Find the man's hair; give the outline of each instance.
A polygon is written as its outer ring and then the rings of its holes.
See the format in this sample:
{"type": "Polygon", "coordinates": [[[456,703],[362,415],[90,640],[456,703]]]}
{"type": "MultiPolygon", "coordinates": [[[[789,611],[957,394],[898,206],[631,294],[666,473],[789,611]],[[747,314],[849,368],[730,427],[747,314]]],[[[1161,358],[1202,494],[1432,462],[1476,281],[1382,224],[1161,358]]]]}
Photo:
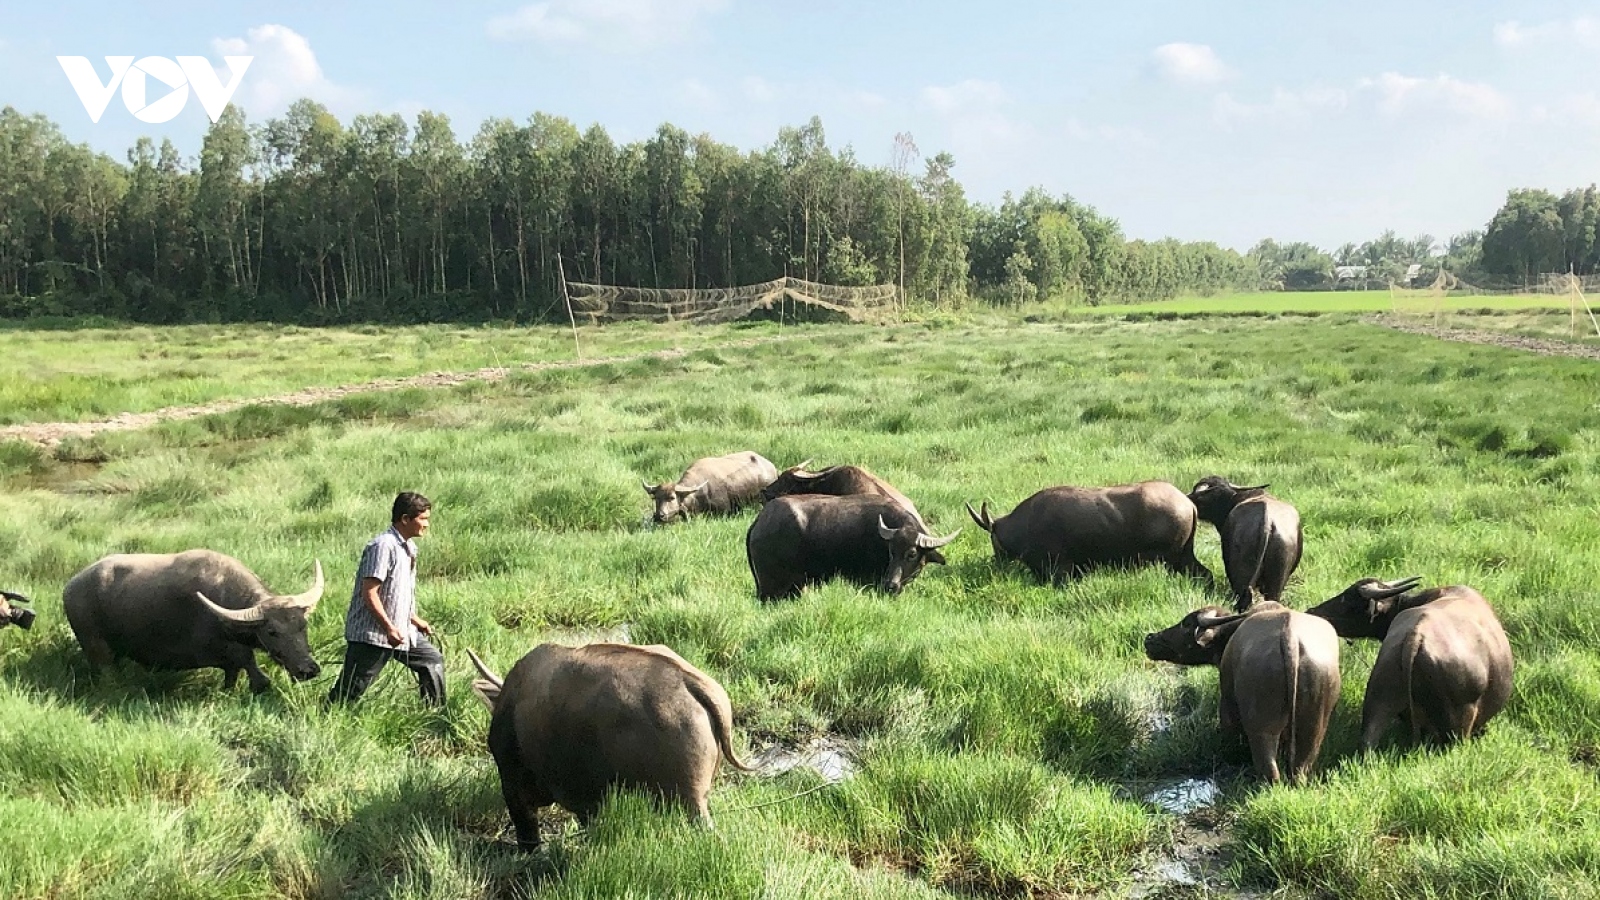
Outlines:
{"type": "Polygon", "coordinates": [[[391,523],[398,522],[405,517],[414,517],[431,508],[431,501],[420,493],[405,491],[397,495],[392,506],[391,523]]]}

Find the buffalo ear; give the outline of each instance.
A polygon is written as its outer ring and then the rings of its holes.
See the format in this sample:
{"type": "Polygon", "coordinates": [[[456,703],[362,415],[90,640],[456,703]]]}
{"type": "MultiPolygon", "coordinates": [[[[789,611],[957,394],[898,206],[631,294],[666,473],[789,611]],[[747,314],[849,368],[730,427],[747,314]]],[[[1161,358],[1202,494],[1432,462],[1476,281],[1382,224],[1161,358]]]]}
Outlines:
{"type": "Polygon", "coordinates": [[[926,551],[924,555],[925,562],[943,565],[947,565],[947,560],[940,551],[936,549],[926,551]]]}
{"type": "Polygon", "coordinates": [[[488,708],[492,713],[495,709],[497,701],[501,692],[501,687],[485,679],[473,679],[472,688],[474,693],[488,708]]]}
{"type": "Polygon", "coordinates": [[[1194,637],[1194,641],[1196,645],[1202,648],[1209,648],[1215,640],[1220,629],[1216,626],[1209,627],[1197,628],[1194,637]]]}

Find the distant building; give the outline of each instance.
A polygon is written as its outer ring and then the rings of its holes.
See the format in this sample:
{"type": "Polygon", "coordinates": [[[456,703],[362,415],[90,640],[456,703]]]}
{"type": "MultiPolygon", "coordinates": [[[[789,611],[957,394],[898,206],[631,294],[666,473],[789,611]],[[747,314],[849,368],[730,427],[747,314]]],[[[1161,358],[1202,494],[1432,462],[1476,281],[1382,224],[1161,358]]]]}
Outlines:
{"type": "Polygon", "coordinates": [[[1411,263],[1407,268],[1404,277],[1405,283],[1410,284],[1420,275],[1422,268],[1421,263],[1411,263]]]}

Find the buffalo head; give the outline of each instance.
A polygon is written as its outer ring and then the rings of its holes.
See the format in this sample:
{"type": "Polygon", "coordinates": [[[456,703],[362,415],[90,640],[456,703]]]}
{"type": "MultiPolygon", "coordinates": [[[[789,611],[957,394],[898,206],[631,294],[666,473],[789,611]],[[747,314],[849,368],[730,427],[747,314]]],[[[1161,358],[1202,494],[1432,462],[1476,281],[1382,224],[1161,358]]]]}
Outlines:
{"type": "Polygon", "coordinates": [[[1247,614],[1228,614],[1218,606],[1208,606],[1188,614],[1179,623],[1161,631],[1147,634],[1144,640],[1144,648],[1148,659],[1191,666],[1218,664],[1227,641],[1247,614]]]}
{"type": "Polygon", "coordinates": [[[313,658],[307,635],[307,619],[321,598],[324,588],[324,578],[320,561],[315,561],[314,584],[303,594],[272,596],[244,609],[231,609],[220,606],[197,590],[196,597],[241,642],[252,644],[265,652],[288,672],[295,681],[302,681],[317,677],[321,668],[313,658]]]}
{"type": "Polygon", "coordinates": [[[0,591],[0,629],[10,624],[14,624],[25,630],[31,628],[35,615],[34,611],[29,609],[11,606],[11,603],[26,603],[30,602],[28,597],[19,593],[8,591],[0,591]]]}
{"type": "Polygon", "coordinates": [[[1339,594],[1308,610],[1309,614],[1320,617],[1332,624],[1337,634],[1347,638],[1384,638],[1401,595],[1415,587],[1422,580],[1419,575],[1393,581],[1384,581],[1374,578],[1364,578],[1355,582],[1339,594]]]}
{"type": "Polygon", "coordinates": [[[688,499],[704,488],[708,482],[703,481],[696,485],[689,486],[673,483],[664,483],[653,486],[641,481],[643,488],[653,499],[655,506],[652,518],[658,524],[666,524],[680,518],[686,517],[689,511],[686,507],[688,499]]]}
{"type": "Polygon", "coordinates": [[[806,471],[806,467],[811,463],[811,458],[803,462],[782,470],[772,482],[762,489],[761,496],[763,502],[768,502],[782,496],[808,492],[807,488],[810,483],[822,477],[822,474],[806,471]]]}
{"type": "Polygon", "coordinates": [[[1188,498],[1194,504],[1201,520],[1219,526],[1238,503],[1265,490],[1270,484],[1243,487],[1235,485],[1220,476],[1211,475],[1201,479],[1188,494],[1188,498]]]}
{"type": "Polygon", "coordinates": [[[885,543],[889,557],[889,564],[879,586],[885,593],[896,594],[916,577],[927,563],[945,564],[946,560],[939,549],[951,542],[959,535],[960,530],[941,538],[932,537],[922,530],[919,523],[914,522],[895,528],[889,527],[880,514],[877,524],[878,534],[885,543]]]}

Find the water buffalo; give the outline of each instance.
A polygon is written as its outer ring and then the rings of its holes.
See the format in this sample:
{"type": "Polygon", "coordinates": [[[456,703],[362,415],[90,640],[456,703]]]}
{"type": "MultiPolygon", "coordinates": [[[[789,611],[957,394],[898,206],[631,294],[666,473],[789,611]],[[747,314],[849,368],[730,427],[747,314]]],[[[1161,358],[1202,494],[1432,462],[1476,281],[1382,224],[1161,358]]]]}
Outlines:
{"type": "Polygon", "coordinates": [[[762,492],[763,499],[769,502],[779,497],[798,494],[812,494],[841,496],[854,495],[877,495],[890,498],[901,505],[920,522],[921,516],[911,500],[881,478],[863,468],[852,465],[837,465],[814,472],[804,471],[808,462],[784,469],[762,492]]]}
{"type": "Polygon", "coordinates": [[[654,485],[641,481],[645,492],[653,498],[655,505],[653,519],[659,525],[700,513],[730,513],[756,501],[764,488],[777,477],[776,467],[769,460],[754,452],[742,451],[723,456],[698,459],[681,475],[677,482],[654,485]]]}
{"type": "Polygon", "coordinates": [[[1366,577],[1308,612],[1328,620],[1339,635],[1349,638],[1373,638],[1383,642],[1368,680],[1363,706],[1363,747],[1372,750],[1399,716],[1408,717],[1413,744],[1426,737],[1436,744],[1447,744],[1471,737],[1507,705],[1513,686],[1513,657],[1507,637],[1491,606],[1478,591],[1463,585],[1434,588],[1400,597],[1418,583],[1418,577],[1388,583],[1366,577]]]}
{"type": "Polygon", "coordinates": [[[1196,508],[1178,488],[1168,482],[1150,481],[1100,488],[1065,486],[1046,488],[1025,499],[1008,515],[992,519],[986,501],[977,512],[967,503],[968,515],[990,535],[996,560],[1020,559],[1039,579],[1056,580],[1079,576],[1095,566],[1163,563],[1172,570],[1211,583],[1212,575],[1196,558],[1193,550],[1197,518],[1196,508]]]}
{"type": "Polygon", "coordinates": [[[1195,506],[1200,519],[1216,526],[1221,540],[1222,554],[1227,577],[1236,601],[1236,610],[1242,612],[1254,602],[1254,591],[1259,590],[1264,600],[1279,602],[1287,582],[1301,560],[1303,540],[1300,518],[1295,507],[1265,493],[1266,484],[1248,487],[1237,486],[1218,476],[1208,476],[1198,482],[1188,496],[1195,506]]]}
{"type": "Polygon", "coordinates": [[[31,602],[28,597],[19,593],[0,590],[0,628],[14,624],[25,630],[30,629],[35,618],[34,610],[18,607],[13,607],[11,603],[26,603],[31,602]]]}
{"type": "Polygon", "coordinates": [[[1325,620],[1289,609],[1276,602],[1263,602],[1240,614],[1228,615],[1214,605],[1190,613],[1178,624],[1145,637],[1145,651],[1149,659],[1187,665],[1217,665],[1220,669],[1220,717],[1223,733],[1245,733],[1257,773],[1270,784],[1279,781],[1278,753],[1285,734],[1289,782],[1298,783],[1308,775],[1320,752],[1327,725],[1341,691],[1338,637],[1325,620]]]}
{"type": "Polygon", "coordinates": [[[897,593],[917,576],[926,563],[946,563],[939,549],[954,539],[960,531],[939,539],[929,535],[918,517],[891,498],[873,494],[843,496],[800,494],[770,500],[749,528],[746,539],[747,559],[760,601],[797,597],[805,585],[843,576],[861,584],[873,585],[890,594],[897,593]]]}
{"type": "Polygon", "coordinates": [[[681,804],[693,817],[710,826],[707,798],[720,761],[750,772],[732,749],[732,706],[721,685],[666,647],[602,643],[575,648],[546,643],[525,654],[501,680],[473,651],[467,652],[482,676],[473,687],[492,711],[487,743],[499,771],[503,795],[522,850],[534,849],[540,842],[536,809],[556,802],[586,821],[598,809],[609,787],[618,786],[644,789],[681,804]]]}
{"type": "Polygon", "coordinates": [[[323,593],[324,579],[320,562],[316,562],[312,587],[300,595],[273,595],[257,576],[236,559],[211,550],[200,549],[174,554],[124,554],[105,557],[72,576],[64,589],[63,604],[68,621],[94,669],[106,668],[117,658],[127,658],[152,668],[180,670],[215,667],[224,671],[224,689],[232,689],[241,670],[247,674],[252,692],[265,692],[270,683],[255,661],[254,650],[263,650],[297,681],[315,677],[320,671],[308,645],[306,621],[323,593]]]}

